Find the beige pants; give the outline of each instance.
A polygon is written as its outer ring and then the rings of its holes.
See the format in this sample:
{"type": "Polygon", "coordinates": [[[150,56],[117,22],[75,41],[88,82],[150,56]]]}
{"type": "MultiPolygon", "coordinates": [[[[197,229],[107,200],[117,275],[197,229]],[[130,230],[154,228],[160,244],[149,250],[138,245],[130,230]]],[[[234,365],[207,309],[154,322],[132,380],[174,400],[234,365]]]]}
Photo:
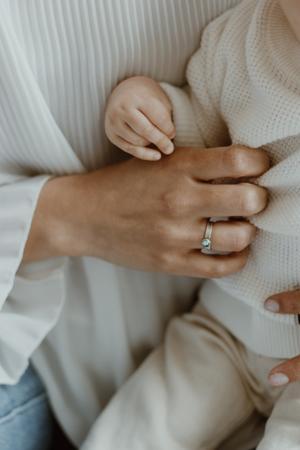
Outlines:
{"type": "Polygon", "coordinates": [[[224,442],[228,436],[248,421],[255,411],[269,417],[264,436],[258,447],[259,450],[300,450],[300,387],[298,383],[288,386],[284,390],[270,387],[267,381],[268,371],[277,364],[278,360],[262,357],[249,351],[198,305],[193,312],[172,320],[167,330],[164,344],[148,358],[115,397],[96,424],[89,440],[83,448],[87,450],[93,449],[110,450],[203,450],[230,448],[224,442]]]}

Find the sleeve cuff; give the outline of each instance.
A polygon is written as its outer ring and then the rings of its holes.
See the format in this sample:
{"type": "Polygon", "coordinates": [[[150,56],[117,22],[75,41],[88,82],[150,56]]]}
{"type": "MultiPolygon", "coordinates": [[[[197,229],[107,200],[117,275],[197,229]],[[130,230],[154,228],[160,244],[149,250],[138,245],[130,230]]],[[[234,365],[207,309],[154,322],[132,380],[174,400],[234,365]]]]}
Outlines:
{"type": "Polygon", "coordinates": [[[193,108],[192,101],[188,93],[189,87],[181,88],[175,87],[165,83],[161,83],[161,86],[171,101],[173,108],[173,115],[176,131],[175,145],[183,147],[204,147],[205,145],[201,131],[198,127],[195,118],[195,114],[193,108]]]}
{"type": "Polygon", "coordinates": [[[57,321],[63,302],[63,258],[49,266],[46,271],[44,266],[33,274],[23,269],[17,274],[22,259],[32,220],[41,189],[50,177],[46,176],[40,176],[5,185],[0,187],[0,310],[0,384],[13,384],[17,382],[28,365],[28,359],[57,321]]]}

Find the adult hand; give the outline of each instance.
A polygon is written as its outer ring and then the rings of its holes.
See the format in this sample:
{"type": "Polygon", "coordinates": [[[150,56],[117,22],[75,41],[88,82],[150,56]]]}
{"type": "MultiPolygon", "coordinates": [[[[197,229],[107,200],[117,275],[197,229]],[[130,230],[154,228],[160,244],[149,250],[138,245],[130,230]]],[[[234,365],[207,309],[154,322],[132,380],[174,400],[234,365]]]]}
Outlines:
{"type": "Polygon", "coordinates": [[[157,271],[196,277],[220,277],[239,271],[247,262],[248,248],[255,235],[255,226],[238,218],[251,216],[263,210],[267,202],[267,191],[250,183],[236,183],[241,178],[259,176],[269,168],[268,156],[262,151],[238,147],[208,149],[177,149],[174,154],[154,163],[134,159],[87,174],[69,176],[51,180],[42,191],[25,251],[25,260],[35,260],[55,255],[84,256],[98,257],[119,265],[128,266],[144,270],[157,271]],[[205,231],[207,220],[211,216],[236,217],[236,220],[220,222],[214,225],[212,240],[214,251],[231,253],[225,256],[203,255],[199,248],[205,231]],[[234,179],[236,184],[211,184],[216,179],[234,179]]]}
{"type": "MultiPolygon", "coordinates": [[[[296,290],[277,294],[266,300],[265,307],[269,311],[280,314],[296,314],[300,315],[300,289],[296,290]]],[[[300,380],[300,355],[283,363],[275,367],[271,372],[269,376],[270,383],[275,386],[280,386],[288,384],[288,383],[300,380]]],[[[299,325],[300,327],[300,320],[299,325]]]]}

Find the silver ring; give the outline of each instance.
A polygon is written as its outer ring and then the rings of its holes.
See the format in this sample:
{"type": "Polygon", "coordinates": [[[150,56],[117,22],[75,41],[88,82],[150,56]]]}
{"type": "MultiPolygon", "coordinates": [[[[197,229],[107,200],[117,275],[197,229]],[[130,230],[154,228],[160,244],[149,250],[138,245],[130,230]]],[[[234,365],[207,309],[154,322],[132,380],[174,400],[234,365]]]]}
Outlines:
{"type": "Polygon", "coordinates": [[[205,231],[203,239],[201,241],[201,250],[210,251],[212,250],[212,238],[213,228],[213,224],[211,221],[211,219],[208,219],[207,222],[205,231]]]}

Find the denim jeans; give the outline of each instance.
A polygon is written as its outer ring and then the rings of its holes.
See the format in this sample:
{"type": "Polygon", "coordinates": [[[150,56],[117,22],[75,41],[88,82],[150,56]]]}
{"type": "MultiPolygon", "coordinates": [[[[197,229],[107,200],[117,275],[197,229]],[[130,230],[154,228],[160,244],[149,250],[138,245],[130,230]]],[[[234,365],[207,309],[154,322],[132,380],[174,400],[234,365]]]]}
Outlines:
{"type": "Polygon", "coordinates": [[[29,367],[17,385],[12,386],[0,385],[0,450],[47,450],[51,448],[52,442],[52,425],[53,421],[46,394],[41,382],[33,369],[29,367]]]}

